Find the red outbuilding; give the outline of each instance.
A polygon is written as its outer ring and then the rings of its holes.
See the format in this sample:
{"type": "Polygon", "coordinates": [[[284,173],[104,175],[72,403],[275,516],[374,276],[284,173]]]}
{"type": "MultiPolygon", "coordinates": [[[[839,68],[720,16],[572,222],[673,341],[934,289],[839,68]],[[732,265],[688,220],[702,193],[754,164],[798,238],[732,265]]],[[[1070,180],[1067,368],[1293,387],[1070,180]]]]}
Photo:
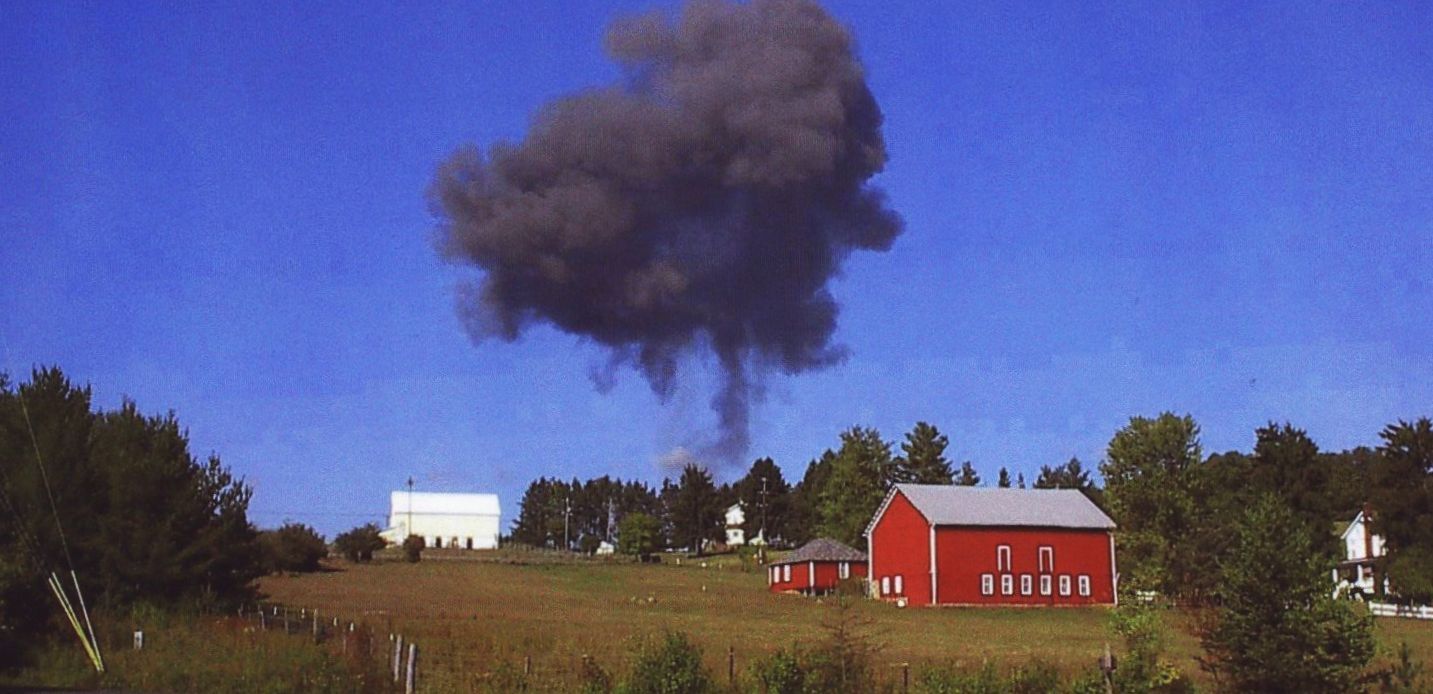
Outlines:
{"type": "Polygon", "coordinates": [[[867,569],[867,555],[837,541],[825,538],[819,538],[809,542],[780,560],[773,562],[769,567],[768,575],[769,587],[772,592],[798,592],[808,594],[826,593],[835,590],[839,581],[853,577],[865,577],[867,569]]]}
{"type": "Polygon", "coordinates": [[[1000,605],[1055,606],[1115,604],[1117,577],[1114,552],[1113,521],[1078,490],[983,488],[965,486],[897,484],[891,489],[867,528],[870,586],[873,597],[916,605],[1000,605]]]}

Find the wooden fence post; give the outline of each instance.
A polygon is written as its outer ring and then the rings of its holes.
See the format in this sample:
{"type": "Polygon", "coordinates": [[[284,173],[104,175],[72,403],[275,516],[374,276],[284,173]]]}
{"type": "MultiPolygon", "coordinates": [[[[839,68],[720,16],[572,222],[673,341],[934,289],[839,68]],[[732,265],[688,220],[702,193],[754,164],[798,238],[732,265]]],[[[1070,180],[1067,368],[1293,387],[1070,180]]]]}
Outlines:
{"type": "Polygon", "coordinates": [[[909,692],[909,662],[902,662],[902,690],[903,694],[909,692]]]}
{"type": "Polygon", "coordinates": [[[735,675],[735,665],[734,646],[729,645],[728,650],[728,681],[729,687],[734,687],[735,675]]]}
{"type": "Polygon", "coordinates": [[[532,660],[530,655],[524,656],[523,674],[525,678],[530,676],[532,668],[532,660]]]}
{"type": "Polygon", "coordinates": [[[395,685],[400,682],[401,674],[403,636],[400,634],[396,636],[392,662],[393,676],[393,681],[395,685]]]}
{"type": "Polygon", "coordinates": [[[409,646],[405,686],[405,694],[414,694],[416,685],[416,678],[418,650],[415,644],[410,643],[409,646]]]}

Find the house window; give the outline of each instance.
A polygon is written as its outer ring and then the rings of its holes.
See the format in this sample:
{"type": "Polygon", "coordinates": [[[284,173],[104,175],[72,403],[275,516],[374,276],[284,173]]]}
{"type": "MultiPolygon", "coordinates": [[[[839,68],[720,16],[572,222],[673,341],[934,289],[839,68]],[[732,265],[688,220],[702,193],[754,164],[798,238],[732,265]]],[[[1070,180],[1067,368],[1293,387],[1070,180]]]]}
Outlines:
{"type": "Polygon", "coordinates": [[[888,595],[891,593],[890,588],[890,577],[886,576],[881,578],[881,591],[882,595],[888,595]]]}
{"type": "Polygon", "coordinates": [[[1054,568],[1054,552],[1053,547],[1044,546],[1039,548],[1038,553],[1039,571],[1043,573],[1053,572],[1054,568]]]}
{"type": "Polygon", "coordinates": [[[473,549],[473,538],[469,536],[466,540],[466,549],[471,550],[473,549]]]}
{"type": "Polygon", "coordinates": [[[782,578],[783,582],[789,582],[791,579],[791,565],[787,564],[782,566],[782,578]]]}
{"type": "Polygon", "coordinates": [[[1050,596],[1052,593],[1052,589],[1051,576],[1047,575],[1040,575],[1040,594],[1043,596],[1050,596]]]}
{"type": "Polygon", "coordinates": [[[1071,592],[1071,585],[1070,576],[1066,575],[1059,576],[1059,587],[1060,595],[1066,597],[1070,596],[1071,592]]]}
{"type": "Polygon", "coordinates": [[[1013,576],[1009,574],[1006,574],[1001,576],[1001,591],[1003,595],[1013,595],[1013,576]]]}
{"type": "Polygon", "coordinates": [[[841,562],[839,566],[839,579],[848,579],[850,576],[850,566],[849,562],[841,562]]]}
{"type": "Polygon", "coordinates": [[[1011,548],[1007,545],[1001,545],[997,547],[997,570],[1002,572],[1011,571],[1011,548]]]}
{"type": "Polygon", "coordinates": [[[981,577],[981,593],[986,596],[993,595],[994,591],[994,578],[992,574],[983,574],[981,577]]]}
{"type": "Polygon", "coordinates": [[[1082,575],[1078,577],[1078,591],[1080,596],[1085,597],[1089,597],[1091,594],[1091,590],[1090,577],[1087,575],[1082,575]]]}
{"type": "Polygon", "coordinates": [[[434,537],[434,548],[443,548],[443,542],[441,537],[434,537]]]}
{"type": "Polygon", "coordinates": [[[1028,596],[1032,594],[1032,576],[1028,574],[1025,574],[1020,577],[1021,595],[1028,596]]]}
{"type": "Polygon", "coordinates": [[[894,578],[894,582],[895,594],[900,595],[904,595],[903,584],[903,575],[896,575],[894,578]]]}

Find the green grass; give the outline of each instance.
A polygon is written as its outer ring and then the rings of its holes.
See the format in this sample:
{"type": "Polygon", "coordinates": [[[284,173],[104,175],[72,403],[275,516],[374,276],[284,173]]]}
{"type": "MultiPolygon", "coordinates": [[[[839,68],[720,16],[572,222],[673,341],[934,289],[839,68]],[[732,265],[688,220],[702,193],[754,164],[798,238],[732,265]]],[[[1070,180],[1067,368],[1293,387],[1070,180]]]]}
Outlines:
{"type": "MultiPolygon", "coordinates": [[[[744,570],[735,557],[701,560],[645,565],[611,562],[511,563],[512,558],[492,554],[493,562],[425,561],[415,564],[384,562],[367,565],[340,565],[342,570],[328,573],[263,579],[261,587],[275,601],[369,621],[379,632],[398,631],[419,643],[429,690],[467,691],[510,675],[530,658],[535,675],[528,681],[560,688],[579,668],[584,654],[612,672],[625,671],[634,641],[667,630],[685,631],[703,648],[709,666],[725,680],[727,648],[734,649],[738,669],[779,647],[820,638],[830,601],[768,593],[761,568],[744,570]]],[[[856,607],[883,648],[878,659],[894,678],[901,662],[910,662],[913,670],[936,664],[978,667],[986,661],[1013,665],[1039,658],[1071,673],[1091,667],[1109,639],[1106,608],[904,608],[862,600],[856,607]]],[[[1379,642],[1389,653],[1405,640],[1421,660],[1433,658],[1433,623],[1381,619],[1378,623],[1379,642]]],[[[1171,654],[1183,670],[1202,680],[1196,659],[1200,649],[1185,620],[1171,613],[1171,654]]]]}

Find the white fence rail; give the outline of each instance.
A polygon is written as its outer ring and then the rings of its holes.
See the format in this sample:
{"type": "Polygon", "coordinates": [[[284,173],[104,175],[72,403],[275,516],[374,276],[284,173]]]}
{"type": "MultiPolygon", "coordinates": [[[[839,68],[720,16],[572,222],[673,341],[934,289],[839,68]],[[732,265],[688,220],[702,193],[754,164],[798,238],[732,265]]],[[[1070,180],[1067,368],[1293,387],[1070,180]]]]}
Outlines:
{"type": "Polygon", "coordinates": [[[1376,616],[1393,617],[1401,617],[1428,620],[1433,619],[1433,607],[1425,606],[1409,606],[1375,602],[1369,602],[1368,606],[1372,614],[1376,616]]]}

